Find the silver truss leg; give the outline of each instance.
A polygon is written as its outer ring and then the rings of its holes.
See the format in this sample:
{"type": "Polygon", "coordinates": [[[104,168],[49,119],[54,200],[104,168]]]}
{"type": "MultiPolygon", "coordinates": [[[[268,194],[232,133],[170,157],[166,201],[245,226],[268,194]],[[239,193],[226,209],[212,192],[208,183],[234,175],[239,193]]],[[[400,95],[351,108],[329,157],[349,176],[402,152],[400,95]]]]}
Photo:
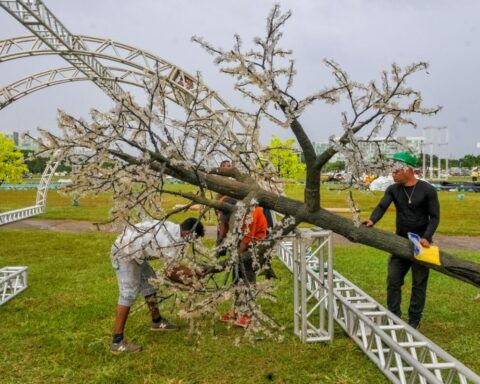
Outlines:
{"type": "MultiPolygon", "coordinates": [[[[333,271],[333,283],[324,285],[328,289],[333,286],[332,300],[327,307],[327,311],[364,352],[377,366],[391,382],[404,384],[411,383],[442,383],[480,384],[480,377],[419,332],[383,307],[367,294],[336,271],[333,271]]],[[[328,265],[332,265],[329,259],[326,268],[321,257],[312,257],[293,237],[289,237],[278,247],[278,256],[294,275],[294,302],[295,312],[294,323],[296,332],[304,341],[308,341],[302,332],[305,328],[309,330],[309,325],[302,328],[302,315],[307,314],[309,294],[300,292],[303,287],[311,294],[317,287],[309,277],[308,270],[319,270],[328,280],[328,265]],[[303,286],[299,280],[302,276],[300,270],[304,262],[306,282],[303,286]],[[302,304],[305,309],[302,313],[302,304]],[[302,302],[305,297],[306,303],[302,302]]],[[[303,242],[308,236],[308,231],[303,230],[299,235],[303,242]]],[[[315,252],[322,253],[320,248],[315,252]]],[[[331,238],[329,248],[331,253],[331,238]]]]}
{"type": "Polygon", "coordinates": [[[304,342],[324,342],[333,340],[333,312],[327,309],[333,307],[333,271],[331,245],[331,231],[310,231],[310,237],[298,235],[291,239],[293,254],[294,292],[294,332],[304,342]],[[326,253],[327,260],[323,259],[326,253]]]}
{"type": "Polygon", "coordinates": [[[36,198],[36,205],[46,207],[48,188],[50,181],[56,170],[60,162],[55,162],[49,161],[42,175],[38,188],[36,198]]]}
{"type": "Polygon", "coordinates": [[[6,267],[0,268],[0,306],[27,288],[27,267],[14,267],[10,266],[6,267]]]}

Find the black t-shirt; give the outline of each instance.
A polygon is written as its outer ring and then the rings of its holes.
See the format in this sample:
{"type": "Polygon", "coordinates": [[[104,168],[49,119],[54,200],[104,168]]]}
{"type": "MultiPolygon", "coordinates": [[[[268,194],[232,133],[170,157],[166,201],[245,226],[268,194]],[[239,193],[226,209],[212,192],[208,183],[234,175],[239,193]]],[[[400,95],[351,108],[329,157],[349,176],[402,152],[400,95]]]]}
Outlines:
{"type": "Polygon", "coordinates": [[[403,237],[407,237],[407,232],[413,232],[432,242],[432,237],[439,224],[440,214],[440,209],[438,197],[436,189],[428,183],[419,179],[414,186],[406,187],[400,183],[395,183],[387,188],[384,196],[371,215],[370,219],[375,223],[381,219],[391,203],[393,202],[396,208],[396,233],[403,237]]]}

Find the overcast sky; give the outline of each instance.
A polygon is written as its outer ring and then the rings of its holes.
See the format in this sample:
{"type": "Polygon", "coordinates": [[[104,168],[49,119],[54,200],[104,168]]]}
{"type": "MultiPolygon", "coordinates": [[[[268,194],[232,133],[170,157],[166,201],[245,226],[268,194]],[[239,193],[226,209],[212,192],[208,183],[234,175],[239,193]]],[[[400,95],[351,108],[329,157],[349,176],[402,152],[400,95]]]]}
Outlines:
{"type": "MultiPolygon", "coordinates": [[[[443,111],[436,117],[418,120],[419,129],[402,129],[401,135],[422,136],[424,126],[446,126],[450,129],[448,153],[454,158],[470,153],[479,154],[476,144],[480,139],[477,117],[480,106],[478,91],[480,87],[480,30],[478,24],[480,1],[476,0],[297,0],[279,2],[284,10],[291,9],[294,15],[286,26],[283,47],[293,49],[298,71],[295,93],[300,98],[333,82],[321,61],[325,58],[334,59],[348,71],[353,79],[364,82],[378,78],[380,71],[395,62],[402,66],[419,61],[430,62],[429,75],[420,74],[410,80],[410,85],[422,90],[426,105],[443,105],[443,111]]],[[[70,1],[60,0],[44,0],[45,3],[72,33],[106,37],[147,50],[175,64],[190,73],[201,72],[207,85],[214,89],[231,105],[244,103],[233,91],[230,79],[220,74],[212,63],[212,58],[190,40],[192,35],[199,35],[217,46],[231,47],[233,33],[239,33],[243,38],[245,45],[264,32],[265,18],[274,2],[254,0],[139,0],[131,1],[95,0],[70,1]]],[[[45,89],[18,100],[0,111],[0,131],[34,131],[39,126],[47,129],[55,127],[57,107],[74,115],[88,117],[89,108],[109,109],[111,102],[94,84],[78,82],[45,89]]],[[[312,140],[327,140],[330,135],[340,133],[340,109],[318,104],[301,118],[312,140]]],[[[69,66],[60,59],[51,57],[38,57],[0,63],[0,88],[25,76],[52,68],[69,66]]],[[[25,28],[4,11],[0,9],[0,39],[29,34],[25,28]]],[[[289,137],[289,132],[268,130],[262,137],[265,143],[273,133],[284,138],[289,137]]]]}

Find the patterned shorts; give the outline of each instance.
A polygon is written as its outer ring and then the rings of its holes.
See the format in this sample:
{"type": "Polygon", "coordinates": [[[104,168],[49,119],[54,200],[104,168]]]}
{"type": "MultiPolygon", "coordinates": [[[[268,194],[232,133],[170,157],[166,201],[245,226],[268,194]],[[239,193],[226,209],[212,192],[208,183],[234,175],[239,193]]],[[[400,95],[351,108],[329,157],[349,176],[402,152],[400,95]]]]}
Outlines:
{"type": "Polygon", "coordinates": [[[156,276],[155,272],[149,263],[145,261],[141,264],[136,261],[126,257],[122,257],[121,252],[117,251],[112,258],[112,265],[116,271],[119,290],[119,295],[118,304],[130,307],[134,302],[139,293],[140,294],[145,297],[155,293],[156,289],[149,284],[148,279],[157,277],[156,276]]]}

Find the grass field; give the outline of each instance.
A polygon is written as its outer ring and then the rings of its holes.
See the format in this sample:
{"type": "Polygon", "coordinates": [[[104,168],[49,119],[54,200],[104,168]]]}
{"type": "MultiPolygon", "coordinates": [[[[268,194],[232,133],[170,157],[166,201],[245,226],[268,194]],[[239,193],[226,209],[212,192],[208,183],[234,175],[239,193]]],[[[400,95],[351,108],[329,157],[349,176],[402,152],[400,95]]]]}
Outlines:
{"type": "MultiPolygon", "coordinates": [[[[264,303],[264,309],[285,327],[285,341],[278,343],[266,339],[254,345],[234,346],[233,340],[244,331],[216,323],[216,337],[207,336],[198,350],[194,349],[185,329],[186,323],[169,312],[170,303],[166,303],[164,314],[181,325],[183,330],[173,333],[150,333],[144,307],[132,315],[127,326],[127,336],[144,345],[143,353],[127,356],[115,356],[108,352],[117,293],[116,281],[108,256],[114,236],[105,234],[79,234],[36,231],[19,231],[2,228],[0,232],[0,265],[29,265],[29,288],[0,308],[0,383],[270,383],[387,383],[386,379],[340,329],[336,329],[335,339],[331,345],[315,344],[305,345],[292,335],[292,284],[289,272],[277,262],[275,267],[280,276],[276,290],[278,303],[264,303]]],[[[479,289],[432,272],[422,332],[475,371],[480,373],[480,308],[475,298],[479,289]]],[[[384,304],[386,257],[384,253],[361,246],[337,246],[334,251],[336,269],[384,304]]],[[[480,262],[480,252],[472,253],[458,252],[461,256],[480,262]]],[[[409,281],[404,292],[409,293],[409,281]]]]}
{"type": "MultiPolygon", "coordinates": [[[[480,193],[464,193],[464,200],[458,200],[456,192],[438,192],[441,206],[441,221],[437,233],[449,235],[457,235],[480,236],[480,193]]],[[[73,206],[71,197],[61,195],[56,191],[49,191],[46,213],[36,217],[40,219],[54,219],[85,220],[95,222],[103,222],[108,221],[109,213],[112,203],[111,195],[105,194],[99,196],[82,198],[78,207],[73,206]]],[[[35,191],[0,191],[0,211],[7,211],[33,205],[35,200],[35,191]]],[[[344,208],[348,207],[346,199],[346,192],[338,190],[339,184],[327,184],[322,186],[321,195],[323,207],[329,207],[344,208]]],[[[362,212],[362,218],[367,218],[383,195],[383,192],[365,192],[355,191],[354,196],[362,212]]],[[[395,210],[392,205],[387,213],[377,226],[383,229],[394,231],[395,210]]],[[[288,184],[285,189],[288,196],[299,200],[303,200],[303,186],[299,185],[288,184]]],[[[170,208],[177,204],[183,204],[187,201],[180,198],[171,196],[165,196],[165,207],[170,208]]],[[[179,222],[188,216],[197,214],[197,212],[187,212],[174,216],[173,220],[179,222]]],[[[170,186],[177,190],[188,191],[193,189],[189,186],[182,184],[170,186]]],[[[205,221],[208,225],[215,225],[215,216],[212,212],[205,221]]],[[[343,216],[351,216],[349,213],[343,216]]]]}

